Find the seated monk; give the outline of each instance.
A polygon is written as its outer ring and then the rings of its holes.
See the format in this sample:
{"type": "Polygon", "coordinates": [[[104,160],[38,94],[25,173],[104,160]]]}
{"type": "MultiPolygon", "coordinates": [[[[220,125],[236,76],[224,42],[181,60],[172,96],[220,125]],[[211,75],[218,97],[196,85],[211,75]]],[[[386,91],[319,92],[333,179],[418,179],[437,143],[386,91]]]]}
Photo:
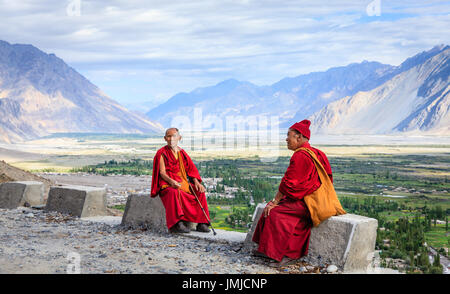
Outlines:
{"type": "Polygon", "coordinates": [[[308,253],[309,240],[312,227],[320,222],[317,217],[316,210],[311,210],[307,196],[317,195],[316,190],[322,191],[326,188],[332,192],[335,197],[326,203],[332,203],[332,213],[328,216],[345,213],[338,200],[332,184],[332,172],[328,159],[324,153],[309,144],[310,134],[310,120],[304,120],[291,126],[288,131],[286,140],[288,149],[295,151],[291,158],[290,163],[280,184],[276,197],[267,204],[256,227],[252,240],[258,244],[258,249],[254,251],[255,255],[268,257],[274,260],[271,265],[276,267],[290,264],[308,253]],[[324,180],[327,180],[326,184],[319,190],[324,180]]]}
{"type": "Polygon", "coordinates": [[[197,223],[196,230],[202,232],[209,232],[208,221],[210,218],[207,205],[204,186],[201,184],[202,180],[194,163],[184,150],[178,147],[178,142],[182,139],[177,128],[170,128],[166,130],[164,138],[167,143],[167,145],[158,150],[154,158],[153,165],[151,192],[151,197],[155,197],[159,195],[165,208],[166,214],[166,222],[170,232],[177,233],[187,233],[190,231],[188,222],[197,223]],[[199,202],[200,202],[205,212],[203,212],[199,202]],[[190,179],[192,179],[193,185],[191,185],[190,179]],[[195,195],[192,190],[190,189],[194,189],[195,195]]]}

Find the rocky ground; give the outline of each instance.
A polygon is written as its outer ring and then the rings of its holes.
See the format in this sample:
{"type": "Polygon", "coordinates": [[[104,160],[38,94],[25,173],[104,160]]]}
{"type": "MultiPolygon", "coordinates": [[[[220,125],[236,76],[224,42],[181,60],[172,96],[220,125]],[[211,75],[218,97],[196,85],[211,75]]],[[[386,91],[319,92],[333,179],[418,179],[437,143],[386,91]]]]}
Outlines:
{"type": "Polygon", "coordinates": [[[337,274],[339,270],[324,264],[311,265],[304,259],[288,267],[276,269],[269,266],[269,260],[253,256],[238,243],[216,242],[185,236],[181,234],[160,234],[148,231],[136,230],[128,230],[120,226],[88,221],[54,212],[47,212],[30,208],[20,207],[12,210],[0,209],[0,273],[64,273],[75,270],[74,265],[78,256],[80,273],[157,273],[190,274],[217,273],[221,274],[274,273],[327,273],[327,268],[337,274]]]}

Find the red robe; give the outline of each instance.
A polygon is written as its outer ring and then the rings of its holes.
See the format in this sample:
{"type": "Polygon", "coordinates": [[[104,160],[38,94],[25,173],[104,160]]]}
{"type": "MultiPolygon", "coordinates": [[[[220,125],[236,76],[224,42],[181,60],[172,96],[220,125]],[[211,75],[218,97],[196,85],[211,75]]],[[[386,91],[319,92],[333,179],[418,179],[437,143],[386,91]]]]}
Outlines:
{"type": "MultiPolygon", "coordinates": [[[[166,214],[166,222],[169,229],[181,220],[197,223],[209,223],[194,195],[181,190],[170,187],[162,178],[159,172],[161,155],[163,158],[167,175],[178,182],[182,182],[180,175],[180,161],[174,155],[169,146],[166,145],[157,151],[154,158],[153,165],[151,192],[151,197],[155,197],[159,195],[165,208],[166,214]]],[[[188,177],[196,178],[201,184],[202,180],[198,171],[191,159],[183,149],[180,149],[179,156],[182,156],[183,166],[188,177]]],[[[195,189],[195,185],[191,184],[209,219],[210,218],[205,193],[201,193],[195,189]]]]}
{"type": "MultiPolygon", "coordinates": [[[[259,244],[258,251],[275,260],[281,261],[284,256],[294,259],[307,255],[308,251],[309,241],[312,223],[309,211],[302,197],[310,194],[319,188],[321,184],[317,170],[312,159],[308,153],[303,151],[298,151],[293,154],[290,160],[290,163],[279,186],[279,190],[284,196],[276,207],[271,210],[267,218],[261,215],[253,236],[253,241],[259,244]]],[[[307,142],[300,146],[312,150],[317,156],[332,181],[332,171],[328,160],[325,154],[321,151],[313,147],[307,142]]]]}

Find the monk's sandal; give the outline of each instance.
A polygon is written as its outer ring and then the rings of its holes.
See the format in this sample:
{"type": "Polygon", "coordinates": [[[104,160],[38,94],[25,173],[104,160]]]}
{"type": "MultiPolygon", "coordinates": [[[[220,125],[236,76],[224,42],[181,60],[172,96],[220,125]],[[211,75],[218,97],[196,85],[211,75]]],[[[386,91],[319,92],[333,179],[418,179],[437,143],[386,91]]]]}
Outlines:
{"type": "Polygon", "coordinates": [[[189,233],[190,231],[190,229],[182,222],[184,221],[181,221],[177,223],[171,230],[172,233],[189,233]]]}
{"type": "Polygon", "coordinates": [[[200,232],[206,232],[204,233],[210,232],[210,230],[207,224],[203,223],[199,223],[197,226],[196,230],[200,232]]]}
{"type": "Polygon", "coordinates": [[[272,267],[278,268],[294,264],[298,262],[298,259],[292,259],[288,257],[285,256],[280,262],[272,262],[268,265],[272,267]]]}

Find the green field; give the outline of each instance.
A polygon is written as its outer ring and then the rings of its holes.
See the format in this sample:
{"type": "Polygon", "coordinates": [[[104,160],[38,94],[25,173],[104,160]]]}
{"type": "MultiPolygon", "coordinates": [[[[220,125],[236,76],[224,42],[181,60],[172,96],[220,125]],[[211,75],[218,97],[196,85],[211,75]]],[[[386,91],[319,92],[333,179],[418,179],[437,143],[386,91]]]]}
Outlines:
{"type": "Polygon", "coordinates": [[[436,227],[432,227],[431,231],[425,233],[425,238],[428,244],[433,247],[436,248],[449,248],[450,246],[450,242],[449,231],[445,229],[445,224],[437,224],[436,227]]]}
{"type": "MultiPolygon", "coordinates": [[[[229,205],[218,205],[210,204],[209,206],[209,210],[213,227],[216,229],[220,229],[232,231],[247,232],[249,228],[243,227],[231,227],[229,223],[226,222],[226,218],[232,213],[232,206],[229,205]]],[[[243,209],[247,206],[242,205],[233,206],[236,209],[243,209]]]]}

